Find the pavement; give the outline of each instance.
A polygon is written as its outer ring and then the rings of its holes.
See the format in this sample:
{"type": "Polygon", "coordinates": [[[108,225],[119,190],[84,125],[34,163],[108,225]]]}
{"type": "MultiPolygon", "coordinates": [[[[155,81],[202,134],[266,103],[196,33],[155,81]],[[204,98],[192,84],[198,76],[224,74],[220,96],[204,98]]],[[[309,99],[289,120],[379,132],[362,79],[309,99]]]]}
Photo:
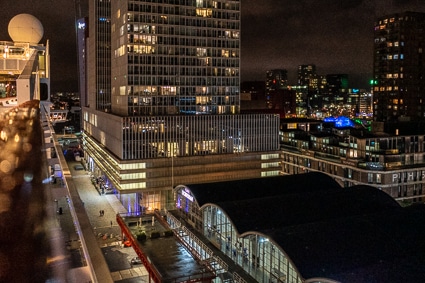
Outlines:
{"type": "Polygon", "coordinates": [[[132,258],[137,256],[134,250],[123,246],[121,239],[121,230],[116,221],[116,214],[127,212],[115,195],[101,195],[91,181],[90,172],[83,170],[75,170],[73,166],[82,162],[65,160],[55,134],[51,134],[54,140],[46,146],[55,146],[62,169],[63,179],[57,178],[56,182],[46,182],[45,187],[46,212],[47,220],[45,225],[51,249],[49,258],[50,278],[45,282],[67,282],[71,283],[96,282],[106,283],[111,282],[127,283],[134,282],[148,282],[148,274],[143,265],[132,266],[130,262],[132,258]]]}
{"type": "Polygon", "coordinates": [[[72,161],[67,163],[71,169],[73,182],[78,189],[79,195],[84,204],[84,207],[90,221],[93,233],[97,240],[98,247],[100,247],[110,270],[111,276],[114,282],[118,282],[125,283],[122,280],[138,277],[139,282],[143,282],[141,277],[146,277],[146,283],[148,274],[146,270],[143,266],[131,266],[130,263],[131,258],[136,257],[136,253],[132,248],[125,247],[122,243],[121,229],[116,222],[116,214],[128,213],[114,194],[101,195],[92,183],[89,172],[81,170],[77,171],[73,169],[73,165],[82,163],[72,161]],[[101,216],[100,211],[104,211],[101,216]]]}

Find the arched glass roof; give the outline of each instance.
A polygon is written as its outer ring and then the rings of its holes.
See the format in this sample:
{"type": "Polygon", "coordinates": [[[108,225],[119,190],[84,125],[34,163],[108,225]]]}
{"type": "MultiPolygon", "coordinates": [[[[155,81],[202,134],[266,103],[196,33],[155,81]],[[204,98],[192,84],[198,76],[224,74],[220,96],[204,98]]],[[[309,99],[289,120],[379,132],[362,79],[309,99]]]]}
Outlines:
{"type": "MultiPolygon", "coordinates": [[[[425,219],[425,213],[421,216],[419,211],[424,211],[424,205],[420,209],[402,208],[392,197],[370,186],[355,186],[348,188],[342,188],[328,175],[320,173],[306,173],[308,174],[293,175],[236,181],[180,186],[175,189],[186,188],[197,202],[201,209],[211,206],[217,206],[224,212],[240,236],[259,235],[265,236],[290,258],[296,268],[304,279],[323,278],[344,282],[348,282],[355,276],[369,280],[368,276],[387,276],[373,270],[378,266],[391,273],[393,261],[404,252],[402,246],[411,247],[421,243],[419,237],[397,225],[404,222],[413,224],[409,217],[425,219]],[[394,236],[398,237],[409,236],[413,242],[406,241],[399,245],[394,245],[394,236]]],[[[420,234],[425,236],[425,228],[421,228],[420,234]]],[[[413,270],[414,274],[418,274],[418,270],[413,270]]],[[[421,248],[425,250],[425,244],[421,248]]]]}

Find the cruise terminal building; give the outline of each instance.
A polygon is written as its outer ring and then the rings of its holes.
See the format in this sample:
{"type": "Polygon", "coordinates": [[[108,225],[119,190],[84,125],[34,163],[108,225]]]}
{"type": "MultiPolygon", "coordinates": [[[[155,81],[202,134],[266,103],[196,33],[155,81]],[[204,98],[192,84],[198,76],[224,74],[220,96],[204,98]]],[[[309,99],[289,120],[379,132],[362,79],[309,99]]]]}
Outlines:
{"type": "Polygon", "coordinates": [[[200,262],[211,262],[213,258],[216,266],[217,277],[214,282],[423,282],[425,278],[425,241],[425,208],[424,204],[416,204],[403,208],[387,194],[373,187],[362,185],[343,188],[331,177],[322,173],[311,173],[232,181],[176,186],[174,190],[176,209],[165,211],[165,219],[174,233],[200,262]],[[232,264],[219,265],[230,260],[232,264]]]}

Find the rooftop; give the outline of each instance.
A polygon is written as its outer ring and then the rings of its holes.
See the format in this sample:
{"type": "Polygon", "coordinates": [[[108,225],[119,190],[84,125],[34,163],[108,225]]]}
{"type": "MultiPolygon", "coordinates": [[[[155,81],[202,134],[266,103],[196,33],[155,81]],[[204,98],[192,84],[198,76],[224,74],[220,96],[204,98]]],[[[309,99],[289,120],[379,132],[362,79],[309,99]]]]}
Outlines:
{"type": "Polygon", "coordinates": [[[200,207],[210,204],[218,205],[230,219],[241,237],[250,233],[261,233],[266,235],[285,252],[305,279],[322,277],[344,282],[417,282],[425,280],[425,244],[423,240],[425,236],[425,204],[420,204],[403,208],[392,198],[384,192],[369,186],[355,186],[342,189],[330,176],[320,173],[301,174],[237,181],[187,185],[200,207]]]}

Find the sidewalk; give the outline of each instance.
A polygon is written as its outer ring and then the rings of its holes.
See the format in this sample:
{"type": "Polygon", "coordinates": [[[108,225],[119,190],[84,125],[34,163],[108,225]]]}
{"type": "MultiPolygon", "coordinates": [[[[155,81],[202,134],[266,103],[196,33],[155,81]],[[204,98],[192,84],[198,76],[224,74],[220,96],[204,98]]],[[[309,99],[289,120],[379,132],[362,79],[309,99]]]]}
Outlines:
{"type": "MultiPolygon", "coordinates": [[[[126,210],[116,197],[115,195],[99,195],[99,193],[91,181],[90,173],[84,170],[74,170],[74,164],[82,164],[74,161],[67,162],[68,167],[71,172],[71,177],[66,179],[66,182],[71,191],[74,186],[78,194],[71,198],[77,213],[83,235],[92,264],[97,278],[97,282],[112,282],[119,281],[125,283],[127,278],[131,283],[131,279],[137,277],[140,282],[146,282],[148,274],[144,266],[129,266],[129,268],[111,271],[109,269],[105,256],[109,251],[119,249],[123,254],[127,254],[130,258],[137,256],[135,252],[132,248],[122,248],[121,233],[121,229],[116,222],[116,214],[127,213],[126,210]],[[84,219],[86,215],[89,222],[89,226],[87,229],[84,219]],[[99,211],[103,211],[102,216],[99,211]],[[95,240],[95,245],[93,239],[95,240]]],[[[74,281],[79,283],[81,281],[74,281]]]]}
{"type": "Polygon", "coordinates": [[[74,165],[82,163],[76,161],[67,162],[64,157],[60,146],[43,110],[42,113],[42,126],[44,134],[44,150],[45,154],[41,160],[45,167],[46,181],[44,185],[45,193],[45,209],[47,218],[45,222],[45,228],[50,246],[49,266],[50,270],[49,281],[73,283],[98,282],[107,283],[116,281],[125,282],[130,282],[132,278],[137,277],[143,282],[142,276],[147,276],[146,269],[142,266],[130,267],[126,257],[133,257],[137,255],[132,248],[120,250],[123,255],[124,264],[117,265],[112,273],[105,258],[107,249],[121,249],[121,230],[115,221],[117,213],[127,213],[125,209],[115,195],[100,195],[91,182],[89,173],[84,170],[74,170],[74,165]],[[55,183],[49,183],[50,167],[54,164],[60,163],[62,167],[63,178],[55,183]],[[49,155],[53,146],[57,154],[54,159],[49,155]],[[103,235],[107,234],[108,238],[98,237],[99,233],[103,235]],[[99,210],[104,210],[104,214],[100,216],[99,210]],[[62,214],[58,213],[61,207],[62,214]]]}
{"type": "Polygon", "coordinates": [[[125,213],[127,212],[115,195],[100,195],[94,186],[91,182],[89,173],[86,171],[77,171],[73,170],[73,164],[81,164],[78,162],[67,162],[72,171],[72,179],[75,186],[78,190],[79,196],[84,204],[85,211],[89,219],[95,235],[101,233],[110,235],[111,233],[115,236],[120,235],[121,231],[115,220],[117,213],[125,213]],[[101,217],[100,212],[102,209],[104,213],[101,217]]]}
{"type": "Polygon", "coordinates": [[[89,174],[85,171],[76,171],[73,167],[74,163],[67,163],[63,155],[59,153],[58,157],[64,173],[63,181],[52,184],[45,184],[46,190],[45,194],[47,219],[46,228],[48,232],[51,249],[50,262],[52,281],[57,282],[106,282],[114,282],[113,278],[101,249],[102,245],[120,245],[118,236],[122,233],[115,220],[117,213],[126,213],[125,209],[114,195],[100,196],[91,182],[89,174]],[[108,239],[99,238],[97,233],[108,234],[108,239]],[[104,210],[104,216],[99,215],[100,210],[104,210]],[[62,214],[59,214],[59,208],[62,208],[62,214]],[[112,232],[113,237],[109,238],[112,232]]]}

